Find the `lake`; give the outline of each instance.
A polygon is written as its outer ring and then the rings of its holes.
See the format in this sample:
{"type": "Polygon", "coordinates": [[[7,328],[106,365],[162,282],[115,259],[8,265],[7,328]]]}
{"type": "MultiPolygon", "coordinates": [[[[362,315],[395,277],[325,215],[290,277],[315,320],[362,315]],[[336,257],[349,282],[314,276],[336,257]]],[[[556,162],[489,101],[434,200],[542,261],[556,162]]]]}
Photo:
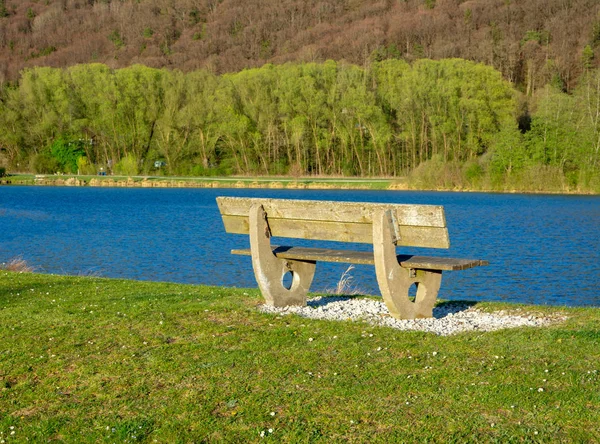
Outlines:
{"type": "MultiPolygon", "coordinates": [[[[572,306],[600,306],[600,196],[586,196],[397,191],[228,189],[175,189],[1,186],[0,191],[0,264],[19,256],[41,273],[85,275],[131,279],[256,288],[249,256],[231,256],[230,249],[249,246],[248,236],[225,234],[215,200],[218,195],[444,205],[452,244],[449,250],[398,249],[402,252],[488,260],[490,265],[469,270],[444,273],[439,297],[451,300],[503,301],[572,306]]],[[[348,265],[319,263],[311,291],[326,291],[334,288],[348,265]]],[[[350,271],[354,288],[365,294],[379,294],[373,266],[359,266],[350,271]]],[[[316,245],[307,241],[275,239],[274,244],[316,245]]],[[[369,245],[351,245],[352,249],[369,249],[369,245]]],[[[333,243],[326,243],[331,247],[341,247],[333,243]]]]}

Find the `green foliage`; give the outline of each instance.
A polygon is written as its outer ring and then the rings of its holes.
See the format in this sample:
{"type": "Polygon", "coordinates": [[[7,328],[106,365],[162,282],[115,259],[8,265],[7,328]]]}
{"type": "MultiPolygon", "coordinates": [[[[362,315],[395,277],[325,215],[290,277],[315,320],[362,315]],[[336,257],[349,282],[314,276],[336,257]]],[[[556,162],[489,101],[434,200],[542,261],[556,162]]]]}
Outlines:
{"type": "Polygon", "coordinates": [[[77,159],[77,173],[83,175],[92,175],[96,174],[96,167],[92,164],[91,164],[86,156],[82,156],[77,159]]]}
{"type": "Polygon", "coordinates": [[[84,143],[82,140],[74,141],[66,141],[62,139],[59,139],[54,141],[50,147],[50,153],[54,159],[56,159],[58,165],[59,171],[66,173],[77,173],[78,167],[78,159],[85,156],[84,143]]]}
{"type": "Polygon", "coordinates": [[[88,164],[117,169],[128,175],[151,171],[154,160],[165,159],[164,175],[201,174],[278,175],[399,176],[408,175],[429,186],[504,188],[537,165],[556,169],[566,189],[587,190],[599,170],[598,147],[600,123],[589,110],[598,109],[598,72],[590,68],[573,94],[566,94],[561,83],[537,91],[528,108],[534,110],[517,128],[518,105],[514,88],[494,68],[460,59],[404,61],[394,58],[373,62],[368,69],[337,62],[274,65],[218,76],[202,70],[188,73],[156,69],[138,65],[116,70],[100,64],[77,65],[68,69],[34,68],[23,71],[20,84],[0,89],[0,142],[10,165],[30,163],[33,170],[77,172],[77,159],[85,154],[88,164]],[[65,145],[81,134],[94,141],[69,159],[65,145]],[[35,161],[37,147],[54,145],[59,139],[61,148],[53,154],[58,165],[49,165],[45,154],[35,161]]]}
{"type": "Polygon", "coordinates": [[[127,154],[116,164],[114,168],[114,172],[119,175],[130,176],[134,176],[138,174],[139,170],[139,163],[137,158],[132,154],[127,154]]]}
{"type": "Polygon", "coordinates": [[[113,30],[109,35],[108,38],[114,45],[116,49],[119,49],[126,45],[125,44],[123,39],[121,35],[117,30],[113,30]]]}
{"type": "Polygon", "coordinates": [[[55,159],[49,151],[43,151],[33,157],[33,169],[36,173],[43,174],[53,174],[59,172],[60,166],[56,158],[55,159]]]}
{"type": "Polygon", "coordinates": [[[8,17],[9,13],[6,7],[6,5],[5,0],[0,0],[0,18],[8,17]]]}
{"type": "Polygon", "coordinates": [[[546,30],[539,31],[527,31],[525,35],[521,41],[521,45],[524,45],[527,41],[532,41],[536,42],[541,45],[547,45],[550,41],[550,33],[546,30]]]}
{"type": "Polygon", "coordinates": [[[152,29],[153,28],[146,27],[143,31],[143,37],[145,38],[149,38],[153,36],[154,32],[152,29]]]}
{"type": "Polygon", "coordinates": [[[29,58],[30,59],[46,56],[51,54],[56,51],[56,47],[54,46],[50,46],[43,48],[38,52],[34,51],[30,53],[29,58]]]}
{"type": "Polygon", "coordinates": [[[482,179],[485,175],[485,170],[479,162],[475,161],[470,161],[465,164],[463,168],[465,177],[469,184],[473,186],[478,184],[482,179]]]}
{"type": "Polygon", "coordinates": [[[583,50],[582,54],[582,58],[581,58],[584,69],[591,69],[593,65],[594,56],[594,52],[591,46],[590,45],[586,45],[583,50]]]}
{"type": "Polygon", "coordinates": [[[2,177],[6,176],[6,168],[4,167],[0,167],[0,177],[2,177]]]}
{"type": "Polygon", "coordinates": [[[27,11],[26,15],[29,20],[33,20],[36,16],[36,15],[32,8],[28,8],[27,11]]]}
{"type": "Polygon", "coordinates": [[[386,46],[380,46],[371,53],[371,60],[377,62],[389,59],[402,59],[402,54],[397,45],[392,43],[386,46]]]}
{"type": "Polygon", "coordinates": [[[600,45],[600,20],[598,20],[593,23],[592,30],[592,32],[590,40],[592,47],[596,47],[600,45]]]}
{"type": "Polygon", "coordinates": [[[194,7],[193,7],[188,14],[190,22],[193,25],[197,24],[205,20],[202,14],[198,8],[194,7]]]}

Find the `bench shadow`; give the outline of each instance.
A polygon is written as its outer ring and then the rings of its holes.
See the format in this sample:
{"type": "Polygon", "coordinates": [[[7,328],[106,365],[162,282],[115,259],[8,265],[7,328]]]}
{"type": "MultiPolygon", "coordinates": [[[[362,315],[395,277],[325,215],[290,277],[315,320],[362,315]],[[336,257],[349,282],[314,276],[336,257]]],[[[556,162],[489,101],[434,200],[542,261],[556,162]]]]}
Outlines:
{"type": "MultiPolygon", "coordinates": [[[[478,303],[474,301],[464,301],[461,300],[457,301],[449,301],[439,302],[433,309],[433,318],[440,319],[452,314],[453,315],[467,310],[478,303]]],[[[314,308],[323,307],[331,303],[342,302],[358,298],[365,297],[360,295],[337,295],[333,296],[323,296],[319,299],[307,300],[307,306],[314,308]]]]}
{"type": "Polygon", "coordinates": [[[320,299],[316,300],[317,299],[309,300],[307,302],[307,306],[314,308],[323,307],[329,304],[337,302],[341,302],[351,300],[357,298],[357,296],[351,296],[341,295],[331,296],[323,295],[320,299]]]}
{"type": "Polygon", "coordinates": [[[467,310],[478,303],[474,301],[445,301],[437,304],[433,309],[433,317],[437,319],[443,318],[451,314],[456,314],[467,310]]]}

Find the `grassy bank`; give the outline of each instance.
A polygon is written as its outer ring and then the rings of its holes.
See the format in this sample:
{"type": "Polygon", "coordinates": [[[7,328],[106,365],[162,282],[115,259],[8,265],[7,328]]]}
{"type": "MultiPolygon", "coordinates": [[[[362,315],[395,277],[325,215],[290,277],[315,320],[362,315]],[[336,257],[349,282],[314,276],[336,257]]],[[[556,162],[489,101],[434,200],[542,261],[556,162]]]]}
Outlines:
{"type": "MultiPolygon", "coordinates": [[[[420,332],[406,332],[354,322],[332,322],[263,314],[254,309],[262,301],[257,290],[250,290],[116,280],[87,277],[67,277],[0,271],[0,440],[8,442],[59,440],[69,442],[248,442],[390,442],[413,441],[590,442],[600,440],[600,310],[547,307],[524,307],[535,312],[562,312],[569,317],[564,323],[542,328],[525,328],[442,337],[420,332]]],[[[506,308],[505,304],[487,303],[478,306],[491,310],[506,308]]]]}
{"type": "Polygon", "coordinates": [[[174,188],[259,188],[282,189],[351,189],[374,190],[421,190],[454,191],[560,194],[596,194],[590,189],[582,190],[570,188],[559,181],[517,181],[512,184],[502,184],[494,186],[489,183],[480,181],[466,182],[451,177],[447,180],[436,178],[432,179],[423,174],[414,174],[408,177],[396,178],[369,178],[309,177],[299,178],[274,176],[270,177],[189,177],[143,176],[130,177],[125,176],[52,175],[14,174],[0,179],[0,184],[26,185],[74,186],[117,187],[174,188]]]}
{"type": "Polygon", "coordinates": [[[408,189],[406,179],[400,178],[379,179],[375,178],[369,179],[324,177],[306,178],[278,177],[175,177],[159,176],[137,176],[133,177],[121,176],[51,175],[14,174],[6,177],[0,182],[4,184],[24,185],[80,186],[115,187],[180,188],[277,188],[300,189],[408,189]]]}

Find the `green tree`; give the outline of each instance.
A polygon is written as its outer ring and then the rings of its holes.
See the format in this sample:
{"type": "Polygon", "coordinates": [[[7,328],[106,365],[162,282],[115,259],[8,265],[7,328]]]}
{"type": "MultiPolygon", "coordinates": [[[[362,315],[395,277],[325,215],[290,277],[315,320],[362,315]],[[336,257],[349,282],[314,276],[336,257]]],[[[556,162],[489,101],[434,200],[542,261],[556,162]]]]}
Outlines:
{"type": "Polygon", "coordinates": [[[78,162],[80,158],[85,157],[85,151],[83,147],[83,140],[75,141],[66,141],[62,139],[56,139],[50,147],[50,153],[57,163],[58,171],[66,173],[72,173],[74,174],[78,172],[78,162]]]}
{"type": "Polygon", "coordinates": [[[22,74],[19,89],[18,105],[20,109],[20,117],[27,129],[23,136],[23,143],[37,152],[38,147],[48,146],[56,139],[62,137],[71,138],[80,119],[81,115],[67,78],[62,70],[44,67],[25,69],[22,74]]]}
{"type": "Polygon", "coordinates": [[[164,110],[164,77],[170,74],[165,70],[159,70],[139,65],[129,67],[115,71],[116,98],[115,119],[114,125],[116,130],[114,135],[121,152],[132,156],[142,163],[148,160],[147,155],[153,145],[157,123],[164,110]]]}

